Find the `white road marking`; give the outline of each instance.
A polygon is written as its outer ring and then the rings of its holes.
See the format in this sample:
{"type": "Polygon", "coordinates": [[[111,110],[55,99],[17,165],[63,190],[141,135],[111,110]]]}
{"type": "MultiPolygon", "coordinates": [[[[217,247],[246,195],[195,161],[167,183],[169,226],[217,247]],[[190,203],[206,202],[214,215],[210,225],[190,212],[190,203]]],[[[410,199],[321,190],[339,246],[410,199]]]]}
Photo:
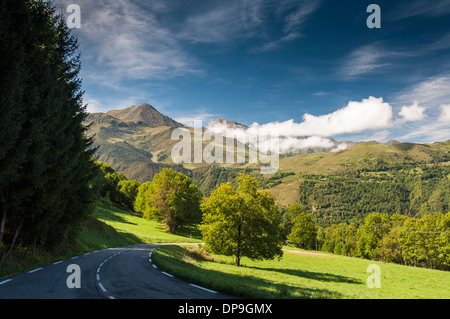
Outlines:
{"type": "Polygon", "coordinates": [[[99,282],[100,280],[100,278],[98,272],[96,275],[96,278],[99,282]]]}
{"type": "Polygon", "coordinates": [[[70,258],[71,260],[79,258],[79,256],[75,256],[75,257],[70,258]]]}
{"type": "Polygon", "coordinates": [[[65,262],[63,261],[57,261],[59,262],[54,262],[53,265],[55,265],[65,262]]]}
{"type": "Polygon", "coordinates": [[[33,273],[43,269],[42,267],[40,268],[38,268],[30,271],[27,273],[33,273]]]}
{"type": "Polygon", "coordinates": [[[194,284],[190,284],[190,285],[199,289],[201,289],[207,291],[211,293],[218,293],[218,292],[202,287],[194,284]]]}
{"type": "Polygon", "coordinates": [[[162,274],[164,274],[165,275],[173,278],[174,276],[170,274],[163,271],[162,270],[162,274]]]}
{"type": "Polygon", "coordinates": [[[101,283],[98,283],[99,287],[101,288],[103,292],[107,292],[107,291],[101,283]]]}
{"type": "Polygon", "coordinates": [[[109,299],[115,299],[113,296],[109,296],[109,299]]]}
{"type": "Polygon", "coordinates": [[[156,265],[152,264],[152,265],[155,269],[159,269],[158,268],[156,265]]]}
{"type": "Polygon", "coordinates": [[[5,280],[1,282],[0,281],[0,285],[4,284],[8,282],[12,281],[12,279],[8,279],[6,280],[5,280]]]}

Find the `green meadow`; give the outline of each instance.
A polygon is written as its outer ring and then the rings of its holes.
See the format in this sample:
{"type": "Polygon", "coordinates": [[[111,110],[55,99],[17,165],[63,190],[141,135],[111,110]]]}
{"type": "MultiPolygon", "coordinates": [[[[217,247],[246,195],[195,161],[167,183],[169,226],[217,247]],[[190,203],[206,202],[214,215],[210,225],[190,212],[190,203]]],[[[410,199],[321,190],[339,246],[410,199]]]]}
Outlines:
{"type": "Polygon", "coordinates": [[[290,252],[285,251],[281,260],[265,261],[254,261],[244,258],[242,267],[233,266],[233,260],[229,257],[208,255],[198,247],[164,246],[156,249],[153,254],[153,261],[163,270],[191,282],[219,291],[245,298],[256,298],[321,299],[328,298],[343,299],[450,299],[450,272],[404,266],[395,264],[381,263],[368,260],[314,252],[300,251],[294,253],[292,247],[286,247],[290,252]],[[373,272],[368,272],[368,267],[371,263],[380,266],[380,288],[368,288],[367,281],[373,272]]]}
{"type": "Polygon", "coordinates": [[[180,235],[175,235],[167,232],[162,224],[155,220],[148,220],[143,218],[138,214],[126,211],[110,203],[102,201],[97,201],[96,214],[96,219],[106,226],[104,230],[99,232],[97,227],[84,228],[86,233],[81,235],[80,239],[80,243],[85,246],[89,247],[101,244],[105,246],[104,248],[115,246],[121,246],[142,243],[179,243],[200,242],[200,233],[196,227],[185,227],[180,230],[180,235]]]}

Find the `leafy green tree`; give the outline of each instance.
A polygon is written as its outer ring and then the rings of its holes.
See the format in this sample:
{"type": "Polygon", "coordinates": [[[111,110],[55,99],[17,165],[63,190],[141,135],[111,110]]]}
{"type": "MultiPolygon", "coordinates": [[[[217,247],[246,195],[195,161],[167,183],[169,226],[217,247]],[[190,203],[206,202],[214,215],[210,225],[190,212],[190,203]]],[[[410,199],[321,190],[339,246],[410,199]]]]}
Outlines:
{"type": "Polygon", "coordinates": [[[134,207],[136,211],[143,213],[143,217],[148,219],[153,218],[165,223],[168,229],[171,233],[175,233],[180,226],[186,225],[200,221],[201,217],[200,202],[202,195],[198,188],[191,182],[190,178],[171,169],[165,169],[161,172],[156,174],[152,182],[145,183],[139,186],[134,207]]]}
{"type": "Polygon", "coordinates": [[[402,256],[405,264],[417,266],[424,266],[430,268],[447,269],[450,262],[450,258],[448,253],[450,250],[450,238],[449,233],[450,229],[449,218],[450,213],[445,215],[441,214],[429,214],[425,215],[420,219],[416,219],[410,218],[405,222],[403,231],[400,235],[399,244],[401,248],[402,256]]]}
{"type": "Polygon", "coordinates": [[[383,260],[389,262],[400,263],[404,263],[403,254],[402,249],[400,243],[401,237],[404,232],[405,226],[405,221],[409,218],[399,214],[395,214],[389,217],[391,226],[387,233],[385,232],[380,244],[380,255],[383,260]]]}
{"type": "Polygon", "coordinates": [[[212,192],[211,196],[202,203],[201,207],[204,213],[201,229],[206,248],[209,252],[230,256],[234,256],[236,265],[240,266],[242,257],[247,257],[254,260],[281,258],[282,254],[281,218],[275,203],[275,198],[266,190],[258,190],[258,184],[255,179],[245,174],[237,177],[238,188],[233,187],[231,183],[222,184],[212,192]]]}
{"type": "Polygon", "coordinates": [[[295,204],[290,206],[286,212],[282,215],[282,232],[284,237],[286,237],[291,233],[295,218],[299,215],[303,213],[304,213],[304,209],[302,205],[298,204],[295,204]]]}
{"type": "Polygon", "coordinates": [[[438,223],[438,228],[441,231],[439,235],[438,240],[439,241],[437,250],[438,266],[439,269],[450,270],[450,212],[446,213],[448,214],[443,215],[441,219],[438,223]]]}
{"type": "Polygon", "coordinates": [[[150,219],[153,217],[150,213],[152,210],[150,198],[151,190],[150,191],[151,186],[151,182],[146,182],[141,184],[138,188],[134,203],[133,204],[134,211],[137,212],[142,213],[142,217],[146,219],[150,219]]]}
{"type": "Polygon", "coordinates": [[[311,215],[302,212],[297,215],[293,221],[293,225],[291,229],[291,233],[287,237],[290,242],[296,246],[306,249],[312,249],[315,247],[315,243],[318,229],[311,215]]]}
{"type": "Polygon", "coordinates": [[[117,185],[117,187],[119,191],[122,196],[122,203],[121,201],[122,206],[126,207],[130,209],[133,209],[133,205],[136,199],[137,193],[138,193],[138,189],[141,184],[137,181],[131,180],[120,180],[117,185]]]}
{"type": "Polygon", "coordinates": [[[343,255],[350,256],[357,256],[357,229],[355,224],[339,223],[330,226],[324,229],[319,240],[322,245],[321,250],[343,255]]]}
{"type": "Polygon", "coordinates": [[[124,174],[120,172],[116,172],[110,165],[102,162],[96,162],[97,168],[97,174],[94,181],[96,191],[98,195],[107,199],[125,208],[132,210],[140,184],[139,182],[132,180],[128,180],[124,174]]]}
{"type": "Polygon", "coordinates": [[[380,250],[383,236],[388,234],[391,228],[390,219],[388,214],[375,213],[371,213],[364,219],[364,223],[358,228],[358,251],[360,256],[364,258],[375,260],[381,257],[380,250]]]}

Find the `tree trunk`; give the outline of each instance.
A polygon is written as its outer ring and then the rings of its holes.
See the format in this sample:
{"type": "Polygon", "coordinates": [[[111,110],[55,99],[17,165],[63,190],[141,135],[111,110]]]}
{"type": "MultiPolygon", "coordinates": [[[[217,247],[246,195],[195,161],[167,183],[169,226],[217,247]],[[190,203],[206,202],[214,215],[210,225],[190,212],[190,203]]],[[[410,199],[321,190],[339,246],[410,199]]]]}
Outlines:
{"type": "Polygon", "coordinates": [[[240,266],[240,257],[241,259],[239,249],[237,249],[236,256],[236,266],[240,266]]]}
{"type": "Polygon", "coordinates": [[[238,228],[237,248],[236,251],[235,255],[236,257],[236,265],[239,266],[240,266],[241,252],[240,250],[241,246],[241,223],[240,221],[238,228]]]}
{"type": "Polygon", "coordinates": [[[4,229],[6,218],[7,209],[5,205],[2,209],[2,213],[0,227],[0,250],[1,252],[2,240],[4,232],[4,229]]]}
{"type": "Polygon", "coordinates": [[[16,241],[19,234],[25,218],[23,216],[17,228],[16,229],[13,239],[8,249],[6,250],[5,251],[0,262],[0,268],[4,261],[9,255],[11,253],[16,241]]]}

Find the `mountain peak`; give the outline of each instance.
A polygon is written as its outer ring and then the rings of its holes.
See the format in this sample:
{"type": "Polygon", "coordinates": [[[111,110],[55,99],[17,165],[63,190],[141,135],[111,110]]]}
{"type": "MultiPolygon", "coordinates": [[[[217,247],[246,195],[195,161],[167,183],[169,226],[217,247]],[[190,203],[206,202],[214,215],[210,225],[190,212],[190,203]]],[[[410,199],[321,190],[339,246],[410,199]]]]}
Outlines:
{"type": "Polygon", "coordinates": [[[247,126],[234,121],[230,121],[222,118],[217,118],[219,119],[214,120],[209,123],[209,126],[220,125],[225,125],[226,127],[233,128],[238,128],[245,129],[249,127],[247,126]]]}
{"type": "Polygon", "coordinates": [[[128,108],[129,109],[134,109],[142,112],[151,111],[158,111],[151,105],[146,103],[142,103],[138,105],[134,105],[128,108]]]}
{"type": "Polygon", "coordinates": [[[158,110],[149,104],[145,103],[140,103],[142,104],[132,106],[121,110],[113,110],[106,113],[108,115],[112,116],[116,118],[124,121],[141,122],[148,125],[155,126],[164,126],[179,127],[183,127],[183,125],[175,121],[169,117],[160,113],[158,110]]]}

